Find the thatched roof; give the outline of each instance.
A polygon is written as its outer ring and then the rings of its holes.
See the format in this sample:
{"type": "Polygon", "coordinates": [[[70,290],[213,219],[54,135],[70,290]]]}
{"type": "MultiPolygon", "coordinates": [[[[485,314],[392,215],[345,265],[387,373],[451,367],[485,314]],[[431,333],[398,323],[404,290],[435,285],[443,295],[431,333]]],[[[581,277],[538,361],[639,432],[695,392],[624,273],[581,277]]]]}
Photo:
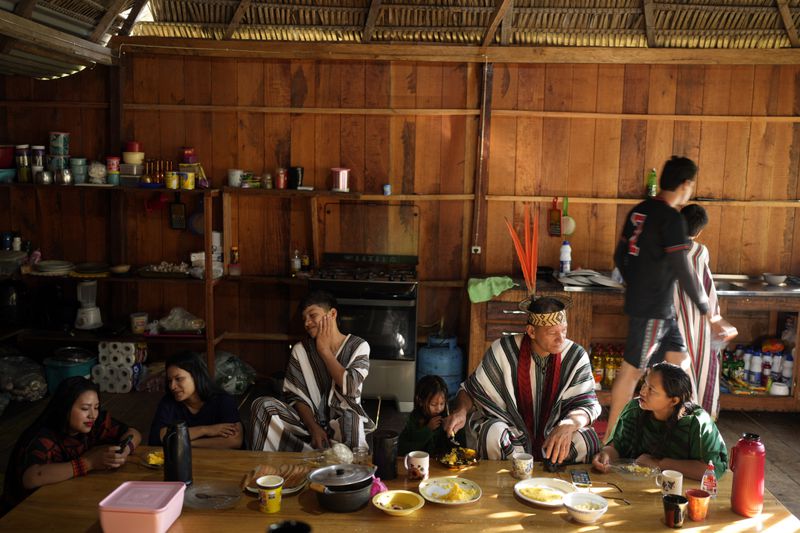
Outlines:
{"type": "MultiPolygon", "coordinates": [[[[0,0],[0,33],[11,37],[1,37],[0,72],[42,75],[55,72],[66,63],[60,54],[70,55],[67,49],[57,49],[58,54],[37,55],[36,48],[48,48],[23,36],[32,33],[30,26],[22,29],[20,18],[31,20],[45,29],[53,28],[80,41],[103,43],[112,35],[129,34],[137,36],[241,41],[245,40],[317,43],[381,44],[386,43],[506,47],[583,47],[717,49],[774,49],[800,47],[796,31],[800,21],[800,0],[675,0],[658,2],[647,0],[141,0],[0,0]],[[147,19],[135,23],[121,14],[131,9],[135,14],[146,13],[147,19]]],[[[85,60],[72,62],[72,66],[98,60],[74,53],[85,60]]]]}

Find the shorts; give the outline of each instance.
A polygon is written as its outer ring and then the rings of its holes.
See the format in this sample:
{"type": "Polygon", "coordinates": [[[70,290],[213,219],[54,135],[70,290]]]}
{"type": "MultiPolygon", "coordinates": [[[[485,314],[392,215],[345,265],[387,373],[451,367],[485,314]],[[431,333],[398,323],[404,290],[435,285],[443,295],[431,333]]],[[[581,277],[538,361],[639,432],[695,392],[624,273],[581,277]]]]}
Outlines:
{"type": "Polygon", "coordinates": [[[630,317],[628,334],[623,358],[626,362],[642,371],[656,363],[663,361],[667,351],[686,352],[687,348],[678,326],[676,319],[651,319],[635,317],[630,317]]]}

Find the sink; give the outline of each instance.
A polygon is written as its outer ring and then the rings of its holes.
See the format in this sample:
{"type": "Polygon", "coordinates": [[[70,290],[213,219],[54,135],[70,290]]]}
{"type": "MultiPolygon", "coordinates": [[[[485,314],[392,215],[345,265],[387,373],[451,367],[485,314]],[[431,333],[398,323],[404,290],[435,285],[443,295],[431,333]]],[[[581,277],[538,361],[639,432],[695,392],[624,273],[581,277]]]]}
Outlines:
{"type": "Polygon", "coordinates": [[[717,291],[740,291],[744,288],[729,281],[723,281],[715,280],[714,284],[717,291]]]}

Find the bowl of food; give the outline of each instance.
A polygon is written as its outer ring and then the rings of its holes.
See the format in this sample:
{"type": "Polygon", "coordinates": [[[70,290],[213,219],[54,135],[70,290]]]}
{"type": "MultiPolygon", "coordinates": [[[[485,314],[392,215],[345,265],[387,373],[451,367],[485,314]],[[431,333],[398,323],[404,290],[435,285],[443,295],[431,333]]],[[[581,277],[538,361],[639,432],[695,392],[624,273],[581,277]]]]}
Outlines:
{"type": "Polygon", "coordinates": [[[145,467],[155,469],[159,469],[163,468],[164,462],[164,454],[163,450],[155,450],[145,454],[142,458],[141,464],[145,467]]]}
{"type": "Polygon", "coordinates": [[[479,461],[477,451],[473,449],[461,447],[453,447],[450,452],[445,453],[438,458],[439,463],[448,468],[454,470],[458,470],[471,465],[477,464],[479,461]]]}
{"type": "Polygon", "coordinates": [[[129,264],[121,264],[119,265],[115,265],[110,267],[109,269],[112,274],[118,275],[122,275],[126,274],[130,271],[131,267],[129,264]]]}
{"type": "Polygon", "coordinates": [[[563,498],[563,502],[571,517],[576,521],[583,524],[591,524],[598,520],[608,509],[608,503],[606,499],[596,494],[583,492],[574,492],[566,494],[563,498]]]}
{"type": "Polygon", "coordinates": [[[763,273],[764,280],[770,285],[777,286],[781,285],[785,282],[787,277],[786,275],[782,275],[771,273],[763,273]]]}
{"type": "Polygon", "coordinates": [[[392,516],[402,516],[410,514],[419,509],[424,505],[424,499],[416,493],[404,490],[391,490],[376,494],[371,500],[374,506],[392,516]]]}

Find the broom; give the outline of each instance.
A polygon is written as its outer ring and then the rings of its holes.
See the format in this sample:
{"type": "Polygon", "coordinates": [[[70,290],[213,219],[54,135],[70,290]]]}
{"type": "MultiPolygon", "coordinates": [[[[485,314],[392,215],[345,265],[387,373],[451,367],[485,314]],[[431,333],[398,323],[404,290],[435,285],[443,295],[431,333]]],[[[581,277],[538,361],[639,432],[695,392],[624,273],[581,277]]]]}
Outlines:
{"type": "Polygon", "coordinates": [[[532,214],[532,207],[528,206],[524,213],[524,233],[523,231],[524,242],[521,242],[518,233],[506,218],[505,221],[514,245],[529,295],[533,295],[535,291],[536,281],[536,274],[538,259],[538,210],[535,217],[532,214]]]}

